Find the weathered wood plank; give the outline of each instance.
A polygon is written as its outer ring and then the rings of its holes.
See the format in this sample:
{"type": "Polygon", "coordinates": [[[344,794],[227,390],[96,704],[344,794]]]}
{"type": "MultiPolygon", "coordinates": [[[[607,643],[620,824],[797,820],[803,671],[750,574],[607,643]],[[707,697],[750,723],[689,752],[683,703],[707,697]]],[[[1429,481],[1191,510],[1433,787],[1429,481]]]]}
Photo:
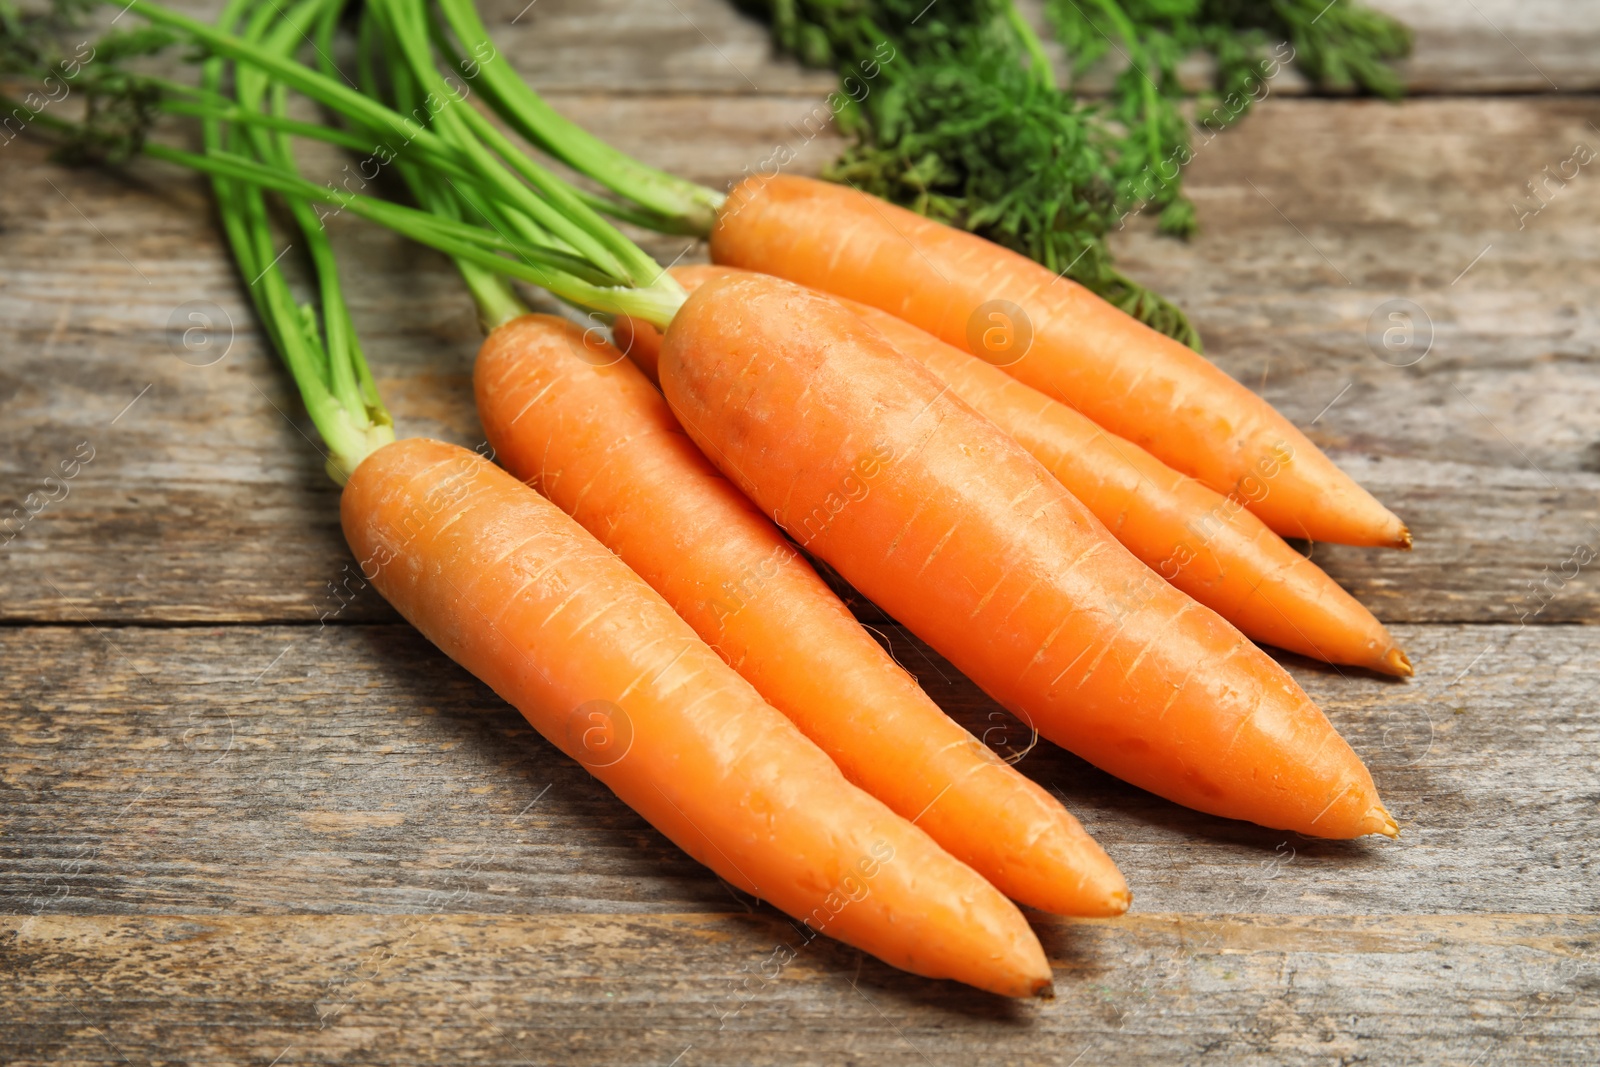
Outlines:
{"type": "MultiPolygon", "coordinates": [[[[738,94],[830,91],[834,81],[827,72],[805,70],[772,52],[764,24],[740,14],[728,0],[488,0],[480,6],[492,33],[529,81],[547,91],[704,92],[738,94]]],[[[1398,65],[1410,90],[1423,93],[1588,91],[1600,86],[1600,73],[1592,59],[1600,45],[1600,12],[1594,5],[1558,0],[1481,0],[1466,5],[1442,0],[1375,0],[1371,5],[1399,17],[1415,31],[1414,55],[1398,65]]],[[[1109,62],[1079,83],[1086,92],[1105,92],[1116,69],[1109,62]]],[[[1018,5],[1038,27],[1045,27],[1042,0],[1024,0],[1018,5]]],[[[1303,79],[1288,75],[1274,89],[1293,95],[1307,91],[1303,79]]],[[[1190,84],[1204,85],[1209,71],[1197,61],[1184,71],[1190,84]]],[[[1064,59],[1047,31],[1046,41],[1064,72],[1064,59]]]]}
{"type": "MultiPolygon", "coordinates": [[[[1572,558],[1579,545],[1600,551],[1600,310],[1600,200],[1586,192],[1590,169],[1547,193],[1548,207],[1526,218],[1526,182],[1567,159],[1578,141],[1600,148],[1600,109],[1592,100],[1549,98],[1383,104],[1271,101],[1241,127],[1200,148],[1190,179],[1205,232],[1188,246],[1153,236],[1137,221],[1118,241],[1127,269],[1191,308],[1219,364],[1266,395],[1414,525],[1419,547],[1411,554],[1317,547],[1317,558],[1388,621],[1597,621],[1600,587],[1572,558]],[[1393,299],[1412,299],[1432,321],[1433,350],[1411,367],[1405,352],[1381,361],[1365,339],[1374,312],[1393,299]]],[[[216,235],[202,188],[159,168],[137,167],[138,183],[46,166],[40,145],[20,140],[6,148],[16,167],[0,193],[0,521],[26,503],[84,441],[95,450],[59,502],[47,503],[0,551],[0,617],[27,620],[313,620],[340,606],[328,588],[347,563],[328,486],[294,398],[264,345],[216,235]],[[213,366],[227,331],[194,353],[179,344],[190,311],[232,324],[233,347],[213,366]]],[[[469,402],[475,321],[443,260],[343,218],[335,222],[356,316],[402,429],[475,445],[482,438],[469,402]]],[[[573,95],[559,102],[574,117],[659,163],[715,183],[763,160],[779,142],[805,148],[804,167],[820,166],[837,143],[796,133],[813,100],[685,97],[669,102],[573,95]]],[[[393,618],[372,597],[344,609],[345,619],[393,618]]],[[[656,239],[651,248],[670,262],[687,242],[656,239]]]]}
{"type": "MultiPolygon", "coordinates": [[[[675,912],[728,909],[730,893],[405,625],[192,628],[0,628],[0,743],[0,911],[58,913],[421,912],[675,912]]],[[[1600,809],[1600,718],[1592,701],[1600,679],[1600,629],[1585,627],[1404,626],[1399,630],[1423,673],[1409,684],[1348,675],[1294,660],[1289,666],[1368,763],[1404,834],[1398,841],[1323,842],[1192,813],[1118,782],[1045,742],[1020,759],[1020,769],[1060,794],[1124,869],[1139,910],[1234,912],[1239,881],[1278,871],[1273,894],[1249,910],[1292,913],[1600,912],[1591,849],[1600,809]]],[[[952,668],[895,628],[881,628],[892,653],[956,719],[1006,753],[1026,747],[1027,733],[952,668]]]]}
{"type": "Polygon", "coordinates": [[[1397,17],[1415,32],[1414,54],[1399,65],[1409,91],[1431,93],[1584,92],[1600,87],[1600,72],[1593,60],[1600,43],[1600,10],[1593,5],[1556,0],[1471,0],[1466,4],[1428,0],[1372,0],[1369,5],[1397,17]]]}
{"type": "MultiPolygon", "coordinates": [[[[1395,64],[1409,94],[1573,93],[1593,91],[1600,83],[1600,74],[1592,59],[1600,40],[1600,12],[1594,6],[1555,0],[1482,0],[1461,4],[1426,0],[1367,0],[1366,5],[1393,15],[1413,30],[1413,54],[1395,64]]],[[[1213,66],[1196,56],[1180,66],[1180,79],[1194,90],[1213,85],[1213,66]]],[[[1121,64],[1107,62],[1088,72],[1078,85],[1087,93],[1104,93],[1121,64]]],[[[1311,92],[1310,84],[1292,66],[1273,81],[1273,92],[1293,96],[1311,92]]],[[[1058,68],[1065,72],[1064,56],[1057,55],[1058,68]]],[[[1045,27],[1042,13],[1034,19],[1037,26],[1045,27]]]]}
{"type": "MultiPolygon", "coordinates": [[[[1591,1064],[1600,1052],[1594,878],[1600,630],[1568,626],[1400,625],[1422,676],[1395,684],[1293,660],[1290,667],[1366,758],[1406,832],[1400,841],[1330,844],[1198,816],[1121,785],[1046,743],[1020,765],[1062,795],[1129,874],[1137,911],[1113,923],[1036,920],[1057,969],[1058,1001],[1018,1006],[903,975],[830,942],[814,943],[694,865],[366,592],[345,603],[336,498],[217,239],[201,185],[143,165],[134,183],[47,166],[37,144],[14,142],[0,156],[0,519],[59,490],[0,547],[0,813],[0,1056],[7,1062],[1071,1063],[1193,1061],[1214,1053],[1231,1063],[1591,1064]],[[310,621],[298,626],[124,626],[181,621],[310,621]],[[779,945],[799,955],[763,984],[779,945]]],[[[1207,233],[1189,247],[1156,238],[1139,222],[1117,240],[1126,267],[1192,308],[1220,364],[1274,401],[1415,525],[1416,554],[1314,551],[1386,620],[1600,621],[1600,595],[1580,547],[1600,548],[1600,378],[1595,373],[1600,202],[1586,191],[1593,168],[1553,180],[1578,143],[1600,146],[1600,110],[1592,99],[1423,100],[1392,106],[1290,100],[1305,88],[1287,77],[1249,123],[1200,149],[1190,180],[1207,233]],[[1418,362],[1368,346],[1368,319],[1394,298],[1415,300],[1432,323],[1433,348],[1418,362]]],[[[490,19],[516,64],[581,123],[657,163],[719,186],[787,144],[813,172],[839,144],[804,127],[832,78],[771,56],[763,29],[720,0],[495,1],[490,19]]],[[[356,315],[403,427],[468,444],[480,438],[468,387],[476,329],[444,261],[340,219],[356,315]]],[[[1417,92],[1579,91],[1599,86],[1600,10],[1553,0],[1379,0],[1419,30],[1406,78],[1417,92]]],[[[953,716],[1006,747],[1023,741],[1017,724],[897,627],[881,635],[953,716]]],[[[685,243],[654,238],[649,248],[667,262],[685,243]]]]}
{"type": "Polygon", "coordinates": [[[1600,320],[1592,296],[1600,287],[1600,264],[1589,236],[1600,232],[1600,199],[1583,190],[1593,173],[1549,186],[1542,211],[1526,186],[1571,158],[1578,143],[1600,152],[1600,107],[1592,100],[1550,101],[1533,124],[1514,100],[1388,105],[1366,102],[1329,106],[1283,102],[1198,150],[1189,181],[1207,235],[1185,246],[1139,231],[1121,248],[1125,268],[1195,311],[1213,360],[1263,394],[1413,525],[1419,544],[1411,555],[1318,547],[1317,558],[1385,618],[1594,621],[1596,586],[1567,562],[1578,545],[1600,550],[1600,377],[1600,320]],[[1409,345],[1385,348],[1384,330],[1410,326],[1409,345]]]}
{"type": "MultiPolygon", "coordinates": [[[[7,147],[7,158],[23,164],[0,194],[0,414],[0,617],[61,619],[315,619],[339,605],[327,585],[339,580],[347,555],[337,528],[336,489],[328,482],[297,399],[260,334],[244,290],[218,238],[204,186],[168,169],[138,166],[134,180],[49,166],[43,144],[21,139],[7,147]],[[65,485],[46,482],[76,456],[92,456],[65,485]]],[[[351,218],[330,222],[339,237],[352,306],[387,399],[407,433],[431,435],[470,445],[483,440],[471,405],[470,368],[479,335],[469,303],[447,261],[351,218]]],[[[816,105],[798,98],[736,102],[721,120],[722,101],[708,101],[706,157],[734,172],[752,142],[781,136],[816,105]]],[[[643,101],[623,120],[658,128],[669,116],[659,103],[643,101]]],[[[648,244],[665,263],[683,252],[686,240],[659,238],[648,244]]],[[[349,610],[357,617],[395,617],[371,598],[349,610]]],[[[818,167],[838,146],[820,139],[805,158],[818,167]]],[[[332,175],[339,169],[330,156],[306,153],[332,175]]]]}
{"type": "Polygon", "coordinates": [[[1109,921],[1040,921],[1056,974],[1056,1000],[1022,1005],[902,974],[835,943],[802,941],[790,926],[764,913],[634,917],[566,916],[217,917],[0,919],[0,960],[15,977],[0,993],[0,1049],[12,1064],[183,1063],[468,1063],[752,1065],[810,1063],[917,1065],[1223,1062],[1263,1067],[1360,1062],[1458,1067],[1499,1063],[1590,1064],[1600,1052],[1600,1008],[1595,997],[1600,920],[1592,916],[1449,916],[1388,918],[1144,915],[1109,921]]]}

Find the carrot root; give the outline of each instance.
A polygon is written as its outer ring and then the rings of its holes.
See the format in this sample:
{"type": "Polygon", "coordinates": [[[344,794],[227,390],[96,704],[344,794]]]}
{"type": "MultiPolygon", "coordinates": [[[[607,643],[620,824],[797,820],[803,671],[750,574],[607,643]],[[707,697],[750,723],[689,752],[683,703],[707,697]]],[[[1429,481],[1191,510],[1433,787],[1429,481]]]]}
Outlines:
{"type": "Polygon", "coordinates": [[[651,588],[557,507],[476,454],[442,443],[411,439],[389,444],[363,460],[342,493],[341,524],[365,576],[424,635],[518,709],[541,734],[574,758],[687,853],[735,885],[823,932],[916,974],[953,978],[1006,996],[1034,996],[1051,983],[1048,961],[1022,914],[979,875],[944,852],[925,833],[846,781],[831,760],[709,649],[651,588]]]}
{"type": "Polygon", "coordinates": [[[480,351],[474,375],[479,414],[500,462],[580,522],[661,594],[709,645],[837,762],[846,777],[916,824],[1012,898],[1057,914],[1107,916],[1125,912],[1129,898],[1125,881],[1101,848],[1047,791],[1006,764],[941,710],[879,646],[777,528],[710,464],[683,432],[659,392],[617,350],[585,338],[582,328],[554,317],[529,315],[495,329],[480,351]]]}
{"type": "MultiPolygon", "coordinates": [[[[840,298],[841,302],[900,351],[928,368],[959,396],[1030,452],[1055,478],[1096,515],[1125,547],[1170,583],[1222,615],[1252,639],[1324,661],[1349,664],[1403,677],[1411,673],[1410,663],[1381,623],[1314,563],[1288,545],[1236,499],[1225,497],[1177,472],[1135,444],[1112,435],[1076,411],[1054,401],[998,369],[877,308],[840,298]]],[[[654,370],[662,338],[650,324],[618,319],[635,361],[654,370]]],[[[708,280],[740,273],[735,267],[703,266],[674,267],[672,274],[690,292],[708,280]]]]}
{"type": "Polygon", "coordinates": [[[1196,809],[1323,837],[1352,837],[1387,829],[1368,770],[1286,672],[1221,618],[1160,579],[1112,539],[1097,519],[1017,444],[836,301],[764,275],[711,280],[692,292],[666,333],[660,356],[660,376],[670,406],[702,450],[782,527],[1042,734],[1123,779],[1196,809]]]}
{"type": "Polygon", "coordinates": [[[1364,546],[1405,547],[1410,538],[1400,520],[1342,471],[1287,419],[1204,357],[1141,323],[1068,279],[1012,251],[848,187],[797,176],[751,177],[732,189],[710,238],[713,261],[763,272],[875,306],[978,356],[997,356],[1007,373],[1081,412],[1112,433],[1137,443],[1171,466],[1224,495],[1245,487],[1249,507],[1280,535],[1364,546]]]}
{"type": "Polygon", "coordinates": [[[1390,648],[1384,658],[1384,662],[1388,669],[1387,672],[1398,676],[1409,677],[1414,675],[1414,667],[1406,653],[1398,647],[1390,648]]]}

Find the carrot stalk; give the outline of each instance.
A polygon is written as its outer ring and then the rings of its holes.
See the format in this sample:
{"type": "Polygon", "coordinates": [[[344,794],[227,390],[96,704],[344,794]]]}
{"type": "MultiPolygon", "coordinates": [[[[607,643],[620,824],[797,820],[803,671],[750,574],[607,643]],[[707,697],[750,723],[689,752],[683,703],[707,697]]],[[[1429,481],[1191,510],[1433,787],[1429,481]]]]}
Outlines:
{"type": "Polygon", "coordinates": [[[720,263],[768,273],[880,308],[972,353],[1003,364],[1006,372],[1222,494],[1236,494],[1278,534],[1354,545],[1410,547],[1407,528],[1269,405],[1196,352],[1148,328],[1084,288],[1007,249],[843,186],[781,175],[748,179],[733,190],[711,236],[712,258],[720,263]]]}
{"type": "Polygon", "coordinates": [[[1050,969],[1036,938],[1017,909],[971,869],[946,854],[928,835],[843,779],[836,765],[712,651],[642,579],[564,513],[477,454],[438,442],[410,438],[385,447],[363,461],[341,496],[341,524],[366,577],[424,635],[518,709],[543,736],[573,757],[686,852],[728,881],[821,931],[915,974],[958,980],[1005,996],[1044,995],[1050,988],[1050,969]]]}
{"type": "Polygon", "coordinates": [[[1117,776],[1196,809],[1325,838],[1397,832],[1364,765],[1287,673],[1224,620],[1163,581],[1112,539],[1100,522],[1022,448],[840,304],[810,290],[764,276],[742,275],[705,282],[689,298],[666,331],[659,367],[664,393],[679,421],[711,460],[786,531],[1044,735],[1117,776]]]}
{"type": "Polygon", "coordinates": [[[777,528],[709,464],[683,432],[658,391],[616,349],[582,327],[549,316],[529,315],[495,329],[480,350],[474,376],[479,415],[500,462],[582,524],[661,594],[709,645],[837,762],[846,777],[928,832],[935,840],[1016,900],[1061,914],[1113,916],[1126,910],[1130,894],[1111,860],[1060,804],[946,716],[868,634],[777,528]]]}
{"type": "MultiPolygon", "coordinates": [[[[1102,522],[1114,537],[1163,578],[1222,616],[1254,640],[1328,662],[1349,664],[1401,676],[1413,674],[1410,661],[1375,617],[1312,562],[1289,546],[1233,497],[1225,497],[1175,471],[1133,443],[1110,434],[1078,412],[1052,400],[995,367],[881,310],[843,298],[839,301],[882,334],[897,350],[921,363],[952,388],[953,392],[1018,442],[1102,522]]],[[[646,323],[624,316],[613,327],[619,344],[653,378],[662,335],[646,323]]],[[[737,273],[736,268],[699,265],[674,268],[671,273],[689,292],[710,279],[737,273]]]]}
{"type": "MultiPolygon", "coordinates": [[[[482,74],[482,87],[494,109],[528,141],[580,173],[588,175],[627,199],[652,216],[644,224],[671,232],[707,234],[725,197],[713,190],[644,165],[594,137],[564,117],[532,91],[509,64],[494,61],[499,56],[471,0],[438,0],[438,9],[466,52],[476,58],[490,57],[480,64],[458,60],[457,69],[482,74]]],[[[615,212],[620,205],[606,204],[600,209],[615,212]]]]}
{"type": "MultiPolygon", "coordinates": [[[[340,485],[368,453],[394,440],[392,420],[372,384],[372,377],[356,336],[350,331],[340,284],[325,233],[299,213],[300,203],[290,203],[309,253],[322,306],[320,315],[296,303],[273,242],[262,189],[217,174],[212,181],[222,223],[241,275],[253,282],[248,289],[275,347],[294,380],[312,422],[326,446],[325,469],[340,485]]],[[[278,146],[212,120],[203,123],[202,134],[207,149],[272,150],[278,146]]],[[[223,81],[225,62],[213,56],[202,65],[203,89],[215,93],[223,81]]],[[[242,110],[258,113],[263,87],[246,81],[240,88],[242,110]]],[[[245,12],[249,0],[230,0],[221,17],[223,26],[232,26],[245,12]]],[[[293,171],[293,158],[285,155],[276,160],[278,167],[293,171]]],[[[265,32],[265,25],[255,25],[255,33],[265,32]]]]}

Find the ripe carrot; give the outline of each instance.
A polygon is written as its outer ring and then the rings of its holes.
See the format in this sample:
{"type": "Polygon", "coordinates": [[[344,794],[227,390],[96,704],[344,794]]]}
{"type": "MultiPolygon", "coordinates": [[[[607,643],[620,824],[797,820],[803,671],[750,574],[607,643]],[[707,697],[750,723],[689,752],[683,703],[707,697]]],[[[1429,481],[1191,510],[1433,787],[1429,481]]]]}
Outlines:
{"type": "Polygon", "coordinates": [[[683,432],[658,391],[614,348],[559,317],[527,315],[494,329],[480,351],[474,374],[478,412],[500,463],[577,520],[650,584],[709,645],[835,760],[847,778],[910,820],[1013,899],[1060,914],[1105,916],[1123,913],[1129,904],[1128,887],[1112,862],[1066,810],[1043,789],[1005,763],[945,714],[868,634],[780,531],[710,465],[683,432]]]}
{"type": "Polygon", "coordinates": [[[474,453],[438,442],[410,439],[385,446],[361,462],[344,491],[340,511],[345,534],[370,581],[422,633],[517,708],[542,735],[576,759],[669,838],[723,878],[826,933],[916,974],[952,978],[1007,996],[1046,994],[1051,974],[1038,941],[1014,905],[920,830],[844,780],[834,763],[717,657],[644,581],[552,504],[474,453]]]}
{"type": "MultiPolygon", "coordinates": [[[[635,317],[623,315],[615,318],[612,328],[614,346],[654,384],[659,384],[658,364],[662,335],[653,325],[635,317]]],[[[711,277],[719,277],[736,268],[720,268],[713,265],[693,265],[688,267],[671,267],[668,272],[689,290],[711,277]]]]}
{"type": "Polygon", "coordinates": [[[689,297],[666,331],[658,366],[666,398],[686,430],[725,474],[794,537],[1047,737],[1121,778],[1199,810],[1328,838],[1397,831],[1361,761],[1284,670],[1217,615],[1164,582],[1113,540],[1096,518],[1016,443],[835,300],[764,275],[742,275],[705,282],[689,297]]]}
{"type": "MultiPolygon", "coordinates": [[[[1356,665],[1389,674],[1412,675],[1410,661],[1375,617],[1312,562],[1291,548],[1234,498],[1224,497],[1164,464],[1143,449],[1104,430],[1080,413],[1056,402],[987,363],[884,311],[844,298],[837,298],[900,351],[926,366],[959,396],[1029,451],[1137,557],[1178,588],[1222,616],[1252,639],[1325,661],[1356,665]]],[[[619,344],[640,367],[653,376],[662,338],[658,330],[639,320],[621,316],[613,327],[619,344]]],[[[672,274],[690,292],[706,280],[738,272],[736,267],[694,265],[673,268],[672,274]]]]}
{"type": "Polygon", "coordinates": [[[1356,545],[1410,547],[1406,527],[1265,402],[1193,350],[1139,323],[1086,289],[1007,249],[841,185],[783,175],[748,179],[732,191],[710,239],[714,261],[767,273],[876,306],[980,357],[1003,357],[1005,371],[1222,494],[1237,494],[1278,534],[1356,545]]]}
{"type": "MultiPolygon", "coordinates": [[[[395,441],[390,421],[350,325],[331,252],[304,195],[285,141],[237,136],[210,117],[204,128],[206,147],[244,150],[188,157],[217,164],[219,208],[242,275],[249,280],[267,329],[331,454],[326,469],[342,485],[341,524],[366,578],[440,648],[508,698],[552,743],[587,763],[599,778],[673,840],[731,881],[824,931],[907,969],[1013,995],[1047,993],[1051,974],[1039,943],[1014,905],[910,823],[846,781],[831,760],[719,659],[642,579],[552,504],[473,453],[434,441],[395,441]],[[311,248],[321,307],[299,305],[284,283],[262,193],[237,176],[264,172],[276,180],[311,248]]],[[[659,276],[657,265],[594,217],[571,193],[546,183],[538,209],[550,227],[524,219],[520,231],[549,235],[552,243],[528,255],[578,270],[531,271],[562,295],[595,294],[606,310],[669,313],[682,299],[676,284],[627,286],[634,274],[659,276]]],[[[316,78],[280,54],[168,12],[198,38],[304,88],[316,78]]],[[[319,35],[333,33],[338,4],[294,3],[271,40],[295,42],[320,18],[319,35]]],[[[491,297],[464,246],[447,243],[485,311],[511,304],[509,291],[491,297]]],[[[235,70],[240,114],[261,116],[262,71],[235,70]]],[[[367,97],[325,77],[333,101],[355,101],[357,127],[375,114],[367,97]]],[[[414,134],[406,143],[453,152],[464,147],[391,113],[414,134]]],[[[221,58],[206,60],[204,82],[213,97],[229,79],[221,58]]],[[[493,187],[494,161],[480,144],[478,173],[493,187]]],[[[438,235],[454,207],[443,203],[440,217],[420,225],[438,235]]],[[[401,166],[411,180],[421,162],[413,152],[401,166]]],[[[242,0],[232,0],[222,25],[237,21],[242,0]]],[[[436,203],[427,181],[418,181],[419,198],[436,203]]],[[[274,22],[265,14],[250,23],[258,32],[274,22]]],[[[505,205],[487,204],[491,223],[505,205]]],[[[427,38],[421,8],[414,29],[427,38]]],[[[499,182],[511,201],[524,198],[499,182]]]]}
{"type": "Polygon", "coordinates": [[[1171,468],[1140,447],[1108,432],[1075,410],[1054,401],[997,368],[881,310],[849,301],[842,301],[901,351],[929,368],[959,396],[1027,449],[1142,562],[1255,640],[1329,662],[1357,665],[1388,674],[1411,676],[1413,667],[1381,623],[1315,564],[1284,542],[1236,497],[1226,497],[1171,468]]]}

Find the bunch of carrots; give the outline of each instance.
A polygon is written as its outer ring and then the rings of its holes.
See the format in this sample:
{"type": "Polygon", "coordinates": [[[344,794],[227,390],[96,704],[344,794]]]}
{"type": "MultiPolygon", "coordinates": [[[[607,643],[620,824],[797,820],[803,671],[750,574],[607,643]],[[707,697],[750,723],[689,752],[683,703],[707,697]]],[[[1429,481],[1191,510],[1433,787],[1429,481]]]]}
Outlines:
{"type": "MultiPolygon", "coordinates": [[[[1020,255],[846,188],[798,177],[757,175],[723,196],[628,159],[556,114],[509,68],[468,0],[369,0],[357,15],[355,86],[333,66],[344,0],[231,0],[214,26],[144,0],[126,9],[205,57],[198,86],[126,75],[154,112],[200,119],[202,152],[129,137],[147,155],[211,175],[225,231],[265,324],[327,446],[345,533],[364,574],[403,615],[678,845],[725,879],[823,932],[908,970],[1014,996],[1048,994],[1051,968],[1015,901],[1063,915],[1116,916],[1132,899],[1117,867],[1062,805],[945,715],[854,618],[809,562],[823,560],[1043,736],[1133,784],[1205,812],[1332,839],[1398,832],[1362,762],[1285,670],[1253,642],[1398,675],[1412,668],[1380,623],[1281,536],[1404,548],[1407,529],[1269,406],[1196,354],[1020,255]],[[337,209],[383,224],[454,257],[486,331],[473,382],[491,456],[394,433],[346,309],[323,220],[337,209]],[[379,159],[405,182],[411,205],[305,179],[292,153],[295,139],[323,140],[379,159]],[[709,237],[713,266],[663,271],[604,216],[709,237]],[[277,262],[269,192],[303,236],[317,300],[302,307],[277,262]],[[529,314],[513,283],[528,283],[614,323],[614,341],[559,316],[529,314]],[[569,185],[539,154],[593,177],[606,193],[569,185]],[[291,118],[291,92],[317,102],[333,121],[291,118]]],[[[82,146],[86,127],[33,110],[30,118],[82,146]]]]}

